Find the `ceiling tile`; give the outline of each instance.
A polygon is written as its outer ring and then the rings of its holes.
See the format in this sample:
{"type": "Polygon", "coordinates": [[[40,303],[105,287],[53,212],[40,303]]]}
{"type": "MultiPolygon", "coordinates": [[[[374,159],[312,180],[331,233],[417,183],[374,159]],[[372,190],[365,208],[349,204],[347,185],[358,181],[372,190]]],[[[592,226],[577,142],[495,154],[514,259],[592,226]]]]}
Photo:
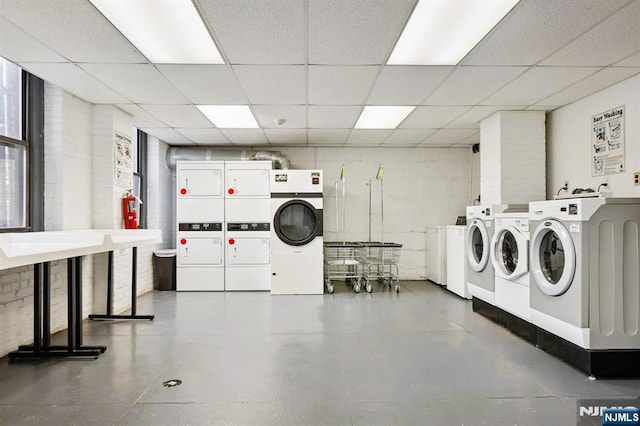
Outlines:
{"type": "Polygon", "coordinates": [[[529,0],[520,2],[507,16],[463,61],[463,65],[532,65],[538,62],[594,26],[599,22],[626,4],[628,0],[584,0],[576,1],[540,0],[529,0]]]}
{"type": "Polygon", "coordinates": [[[272,66],[266,65],[260,66],[240,65],[233,68],[251,103],[258,104],[306,104],[306,74],[304,66],[291,65],[287,66],[272,66]]]}
{"type": "Polygon", "coordinates": [[[436,129],[424,129],[420,130],[406,129],[396,129],[384,142],[385,145],[415,145],[419,143],[436,132],[436,129]]]}
{"type": "Polygon", "coordinates": [[[454,69],[454,67],[444,66],[398,66],[390,65],[383,67],[379,76],[367,101],[368,105],[419,105],[454,69]]]}
{"type": "Polygon", "coordinates": [[[135,104],[117,104],[116,106],[126,112],[133,116],[133,125],[139,128],[147,128],[162,127],[166,126],[166,124],[157,119],[141,108],[135,104]]]}
{"type": "Polygon", "coordinates": [[[228,138],[231,143],[241,145],[267,145],[268,141],[262,129],[221,129],[221,132],[228,138]]]}
{"type": "Polygon", "coordinates": [[[301,105],[254,105],[253,110],[257,120],[262,128],[275,128],[280,129],[285,128],[292,128],[303,129],[307,127],[307,114],[306,107],[301,105]],[[284,124],[277,124],[276,119],[285,119],[284,124]]]}
{"type": "Polygon", "coordinates": [[[328,145],[343,144],[345,141],[350,131],[351,130],[345,129],[308,129],[308,140],[309,144],[320,145],[328,145]]]}
{"type": "Polygon", "coordinates": [[[65,58],[49,48],[39,41],[24,32],[18,27],[0,16],[0,40],[2,40],[2,44],[0,44],[0,56],[1,56],[15,63],[26,62],[68,62],[65,58]]]}
{"type": "Polygon", "coordinates": [[[352,145],[356,144],[361,145],[378,145],[385,141],[391,134],[394,130],[385,130],[363,129],[353,129],[349,135],[346,141],[347,145],[352,145]]]}
{"type": "Polygon", "coordinates": [[[248,100],[244,92],[232,70],[228,65],[157,65],[158,70],[185,96],[194,104],[198,105],[207,104],[220,105],[247,104],[248,100]]]}
{"type": "Polygon", "coordinates": [[[416,0],[309,0],[309,64],[379,64],[385,61],[402,30],[416,0]]]}
{"type": "Polygon", "coordinates": [[[398,128],[407,129],[426,129],[441,128],[471,108],[467,106],[418,106],[401,124],[398,128]]]}
{"type": "Polygon", "coordinates": [[[637,51],[640,46],[640,1],[632,1],[625,7],[555,53],[541,62],[542,65],[571,66],[606,66],[623,59],[637,51]],[[625,37],[619,37],[622,32],[625,37]]]}
{"type": "Polygon", "coordinates": [[[378,71],[379,67],[375,66],[310,66],[308,70],[309,89],[309,104],[342,105],[363,105],[370,91],[378,71]]]}
{"type": "Polygon", "coordinates": [[[480,142],[480,133],[478,132],[463,140],[459,142],[454,144],[456,147],[459,146],[471,146],[475,144],[479,144],[480,142]]]}
{"type": "Polygon", "coordinates": [[[229,140],[223,135],[219,129],[211,128],[175,128],[176,131],[191,141],[199,145],[213,145],[230,144],[229,140]]]}
{"type": "Polygon", "coordinates": [[[638,52],[614,64],[614,66],[625,66],[640,67],[640,52],[638,52]]]}
{"type": "Polygon", "coordinates": [[[527,67],[468,67],[466,66],[457,68],[454,73],[449,76],[424,103],[426,105],[475,105],[487,97],[500,88],[506,85],[520,74],[526,71],[527,67]]]}
{"type": "Polygon", "coordinates": [[[127,102],[127,99],[110,88],[74,64],[68,63],[22,63],[21,66],[29,72],[54,84],[73,94],[78,97],[95,104],[107,104],[127,102]]]}
{"type": "Polygon", "coordinates": [[[253,0],[197,0],[196,2],[213,32],[221,50],[231,64],[304,64],[306,57],[306,30],[305,3],[298,0],[271,0],[267,2],[257,2],[253,0]]]}
{"type": "Polygon", "coordinates": [[[420,144],[420,146],[438,145],[439,146],[448,146],[460,143],[464,141],[477,133],[479,135],[478,130],[470,129],[441,129],[429,137],[420,144]]]}
{"type": "Polygon", "coordinates": [[[284,144],[294,146],[306,146],[307,142],[307,129],[265,129],[265,133],[270,143],[275,144],[284,144]]]}
{"type": "Polygon", "coordinates": [[[483,105],[527,105],[534,104],[547,97],[598,71],[598,68],[586,67],[534,67],[482,102],[483,105]]]}
{"type": "Polygon", "coordinates": [[[312,105],[308,107],[308,112],[309,128],[346,128],[350,129],[354,126],[362,110],[362,106],[322,106],[312,105]]]}
{"type": "Polygon", "coordinates": [[[0,14],[27,33],[42,41],[50,48],[73,62],[126,63],[143,63],[148,61],[127,39],[86,0],[21,0],[0,2],[0,14]]]}
{"type": "Polygon", "coordinates": [[[155,68],[151,65],[145,64],[80,64],[81,67],[111,88],[116,91],[125,94],[134,103],[145,103],[149,104],[153,103],[166,104],[186,104],[190,102],[155,68]]]}
{"type": "Polygon", "coordinates": [[[446,128],[459,129],[469,128],[472,129],[480,129],[480,121],[488,117],[497,111],[506,110],[519,110],[524,109],[524,106],[475,106],[445,126],[446,128]]]}
{"type": "Polygon", "coordinates": [[[150,135],[154,136],[164,142],[171,145],[193,145],[193,143],[182,135],[172,128],[163,127],[161,128],[140,128],[142,130],[150,135]]]}
{"type": "Polygon", "coordinates": [[[582,80],[571,86],[552,95],[547,98],[540,101],[537,105],[559,106],[574,102],[580,99],[619,82],[639,73],[640,73],[640,68],[614,67],[610,67],[602,70],[582,80]]]}
{"type": "Polygon", "coordinates": [[[190,127],[197,128],[215,127],[194,105],[172,105],[142,104],[139,106],[149,113],[165,123],[170,127],[177,127],[186,128],[190,127]]]}

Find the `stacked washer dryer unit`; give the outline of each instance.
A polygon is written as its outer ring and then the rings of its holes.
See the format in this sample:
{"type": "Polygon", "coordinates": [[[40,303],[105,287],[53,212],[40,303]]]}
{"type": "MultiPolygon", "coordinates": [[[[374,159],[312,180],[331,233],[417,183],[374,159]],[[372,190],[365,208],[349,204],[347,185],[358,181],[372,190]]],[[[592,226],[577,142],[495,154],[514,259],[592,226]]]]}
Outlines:
{"type": "Polygon", "coordinates": [[[321,170],[271,170],[271,214],[273,219],[272,240],[272,265],[271,294],[324,294],[323,273],[323,183],[321,170]]]}
{"type": "Polygon", "coordinates": [[[490,207],[484,206],[467,206],[467,261],[466,265],[468,290],[474,300],[474,309],[486,306],[495,306],[495,277],[493,265],[490,261],[490,243],[494,233],[494,213],[513,212],[522,212],[527,211],[527,206],[521,205],[495,205],[490,207]]]}
{"type": "Polygon", "coordinates": [[[224,217],[224,162],[205,162],[191,161],[189,162],[177,162],[176,168],[177,178],[177,199],[176,206],[178,251],[177,256],[176,291],[223,291],[225,287],[224,258],[224,231],[223,227],[224,217]]]}
{"type": "Polygon", "coordinates": [[[640,375],[640,254],[640,198],[606,198],[596,197],[551,200],[530,203],[531,254],[530,259],[531,276],[530,297],[532,322],[538,327],[537,345],[590,374],[599,376],[640,375]]]}
{"type": "Polygon", "coordinates": [[[225,289],[232,291],[270,291],[271,273],[271,223],[270,172],[272,165],[270,161],[226,161],[225,166],[226,183],[225,200],[226,239],[225,244],[225,289]]]}

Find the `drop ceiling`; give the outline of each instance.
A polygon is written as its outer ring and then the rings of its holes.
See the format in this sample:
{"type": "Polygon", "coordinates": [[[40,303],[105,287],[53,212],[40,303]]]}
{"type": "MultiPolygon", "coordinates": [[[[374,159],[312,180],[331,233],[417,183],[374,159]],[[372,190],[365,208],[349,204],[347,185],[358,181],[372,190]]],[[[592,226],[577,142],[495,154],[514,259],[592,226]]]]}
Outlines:
{"type": "Polygon", "coordinates": [[[0,2],[0,54],[34,74],[94,104],[112,104],[132,115],[135,126],[172,145],[260,146],[468,146],[479,142],[480,120],[499,110],[552,110],[592,94],[640,72],[640,0],[522,0],[457,66],[393,66],[385,64],[417,0],[193,0],[227,63],[223,65],[152,64],[87,0],[25,0],[0,2]],[[195,106],[201,104],[249,105],[261,128],[257,129],[216,129],[195,106]],[[364,130],[352,128],[365,105],[414,105],[418,107],[394,130],[364,130]]]}

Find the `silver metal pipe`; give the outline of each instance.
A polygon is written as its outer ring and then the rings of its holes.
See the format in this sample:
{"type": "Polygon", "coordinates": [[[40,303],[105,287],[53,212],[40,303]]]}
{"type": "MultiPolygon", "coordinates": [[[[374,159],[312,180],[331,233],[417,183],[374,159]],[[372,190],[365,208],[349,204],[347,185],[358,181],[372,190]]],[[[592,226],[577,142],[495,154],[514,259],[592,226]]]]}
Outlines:
{"type": "Polygon", "coordinates": [[[264,160],[269,160],[275,163],[277,169],[286,169],[290,168],[290,160],[285,156],[279,152],[236,150],[211,147],[172,147],[167,150],[166,159],[166,164],[171,170],[175,170],[177,161],[241,161],[264,160]]]}

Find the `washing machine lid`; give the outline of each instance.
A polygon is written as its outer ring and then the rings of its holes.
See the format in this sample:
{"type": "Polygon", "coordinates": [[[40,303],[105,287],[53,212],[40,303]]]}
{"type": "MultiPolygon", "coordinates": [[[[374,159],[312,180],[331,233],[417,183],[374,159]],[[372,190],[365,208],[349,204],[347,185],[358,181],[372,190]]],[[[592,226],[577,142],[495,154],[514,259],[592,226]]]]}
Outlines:
{"type": "Polygon", "coordinates": [[[317,209],[307,201],[299,199],[295,199],[284,202],[277,210],[273,219],[274,231],[279,239],[286,244],[294,246],[302,246],[309,243],[318,236],[323,236],[323,213],[322,209],[317,209]]]}
{"type": "Polygon", "coordinates": [[[576,258],[575,247],[571,235],[562,223],[553,219],[542,220],[536,228],[531,238],[531,275],[535,284],[541,291],[550,296],[559,296],[565,293],[571,286],[576,270],[576,258]]]}
{"type": "Polygon", "coordinates": [[[489,261],[490,255],[490,240],[486,225],[482,219],[473,219],[471,223],[468,225],[467,236],[467,260],[470,267],[477,272],[482,272],[486,267],[489,261]]]}
{"type": "Polygon", "coordinates": [[[528,238],[524,235],[514,226],[506,226],[496,230],[491,242],[490,253],[496,276],[511,280],[516,279],[525,274],[529,271],[528,249],[529,243],[528,238]]]}

